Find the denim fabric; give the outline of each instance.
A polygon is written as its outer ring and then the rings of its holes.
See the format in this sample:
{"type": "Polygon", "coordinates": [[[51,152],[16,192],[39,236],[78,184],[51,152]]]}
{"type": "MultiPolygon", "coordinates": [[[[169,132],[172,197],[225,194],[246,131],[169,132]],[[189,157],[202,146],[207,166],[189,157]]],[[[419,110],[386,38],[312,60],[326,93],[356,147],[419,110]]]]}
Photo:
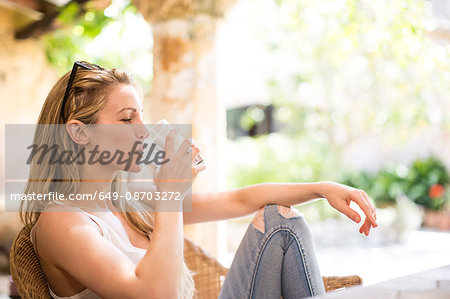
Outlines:
{"type": "Polygon", "coordinates": [[[237,251],[220,293],[219,299],[242,299],[247,298],[261,299],[268,298],[273,299],[284,298],[282,299],[301,298],[318,295],[324,293],[324,286],[314,252],[311,231],[303,216],[298,214],[288,217],[279,213],[278,205],[271,204],[263,207],[264,218],[258,225],[250,224],[237,251]]]}

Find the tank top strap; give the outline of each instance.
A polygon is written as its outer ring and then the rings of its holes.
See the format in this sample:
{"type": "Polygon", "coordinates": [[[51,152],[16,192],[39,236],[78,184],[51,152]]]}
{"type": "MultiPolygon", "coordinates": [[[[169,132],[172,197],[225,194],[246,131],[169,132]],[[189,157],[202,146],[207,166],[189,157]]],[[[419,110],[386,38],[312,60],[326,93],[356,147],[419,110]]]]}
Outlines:
{"type": "Polygon", "coordinates": [[[80,292],[76,294],[71,296],[67,296],[63,297],[56,295],[50,286],[48,282],[47,283],[48,289],[50,294],[52,298],[57,299],[92,299],[90,298],[96,299],[100,298],[91,291],[90,289],[86,288],[80,292]]]}
{"type": "Polygon", "coordinates": [[[110,239],[109,237],[108,229],[104,226],[106,225],[104,221],[100,218],[81,209],[82,208],[74,207],[77,209],[82,212],[89,217],[95,223],[96,223],[99,228],[100,228],[102,236],[107,237],[105,238],[110,239]]]}
{"type": "MultiPolygon", "coordinates": [[[[105,228],[105,224],[102,219],[83,210],[79,208],[75,207],[77,209],[87,215],[93,222],[97,224],[97,225],[100,229],[102,236],[110,240],[110,236],[107,229],[105,228]]],[[[35,235],[36,225],[33,225],[30,231],[29,237],[36,255],[38,255],[37,252],[36,236],[35,235]]]]}

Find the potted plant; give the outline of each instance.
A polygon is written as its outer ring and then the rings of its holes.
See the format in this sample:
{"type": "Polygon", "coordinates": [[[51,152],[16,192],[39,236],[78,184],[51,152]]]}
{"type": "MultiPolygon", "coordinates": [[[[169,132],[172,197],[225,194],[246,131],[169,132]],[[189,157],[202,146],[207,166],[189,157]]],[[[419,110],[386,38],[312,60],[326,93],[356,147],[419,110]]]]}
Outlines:
{"type": "Polygon", "coordinates": [[[404,200],[408,199],[419,206],[424,210],[418,220],[419,225],[422,218],[422,226],[443,230],[450,230],[450,206],[449,204],[450,192],[447,190],[450,182],[450,177],[444,164],[438,159],[434,157],[430,157],[425,159],[417,159],[408,167],[401,171],[398,171],[398,165],[389,165],[375,173],[360,172],[351,174],[347,173],[342,181],[345,184],[365,190],[374,201],[377,207],[381,208],[392,207],[397,210],[397,218],[401,228],[408,225],[415,226],[416,221],[410,218],[414,213],[408,213],[405,209],[413,210],[404,200]]]}
{"type": "Polygon", "coordinates": [[[407,176],[405,177],[404,190],[405,195],[411,200],[425,209],[423,224],[424,226],[442,230],[450,230],[449,193],[447,189],[450,182],[450,177],[444,164],[438,159],[434,157],[430,157],[426,159],[419,159],[414,161],[409,169],[407,176]]]}

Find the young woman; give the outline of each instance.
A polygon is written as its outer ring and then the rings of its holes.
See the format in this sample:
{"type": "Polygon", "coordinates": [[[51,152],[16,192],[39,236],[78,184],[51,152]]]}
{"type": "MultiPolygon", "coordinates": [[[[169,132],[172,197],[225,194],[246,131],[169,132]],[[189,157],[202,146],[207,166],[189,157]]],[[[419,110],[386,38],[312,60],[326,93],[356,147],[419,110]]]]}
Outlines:
{"type": "MultiPolygon", "coordinates": [[[[377,226],[375,209],[364,191],[331,182],[305,183],[271,183],[254,185],[232,191],[196,193],[186,192],[199,172],[205,169],[205,164],[194,162],[200,150],[186,139],[176,150],[174,144],[175,131],[167,136],[164,152],[171,163],[163,164],[155,176],[156,185],[129,185],[129,191],[152,192],[178,192],[184,196],[169,212],[155,209],[150,213],[147,205],[139,201],[119,199],[114,201],[96,200],[58,203],[54,201],[29,201],[22,205],[21,219],[26,225],[32,227],[31,238],[47,279],[50,293],[55,298],[192,298],[195,292],[192,274],[183,261],[183,225],[232,218],[256,213],[243,239],[228,273],[219,298],[299,298],[317,295],[325,291],[314,253],[310,231],[303,217],[290,207],[317,198],[324,198],[335,208],[357,223],[361,221],[360,215],[348,206],[352,200],[364,211],[366,217],[359,231],[367,236],[371,228],[377,226]],[[180,212],[183,200],[192,202],[192,212],[180,212]],[[192,175],[191,180],[171,180],[186,173],[186,167],[192,175]]],[[[39,117],[34,144],[61,144],[65,150],[92,152],[99,144],[101,150],[129,150],[133,144],[141,145],[148,132],[142,121],[142,91],[128,73],[117,69],[108,70],[86,62],[76,62],[71,73],[66,73],[52,88],[44,104],[39,117]],[[55,131],[44,126],[58,124],[63,130],[55,131]]],[[[128,167],[122,163],[36,163],[33,159],[25,193],[42,193],[58,192],[67,196],[71,194],[105,194],[126,188],[119,180],[119,174],[141,171],[141,166],[135,159],[128,167]]],[[[137,158],[141,158],[142,145],[138,150],[137,158]]]]}

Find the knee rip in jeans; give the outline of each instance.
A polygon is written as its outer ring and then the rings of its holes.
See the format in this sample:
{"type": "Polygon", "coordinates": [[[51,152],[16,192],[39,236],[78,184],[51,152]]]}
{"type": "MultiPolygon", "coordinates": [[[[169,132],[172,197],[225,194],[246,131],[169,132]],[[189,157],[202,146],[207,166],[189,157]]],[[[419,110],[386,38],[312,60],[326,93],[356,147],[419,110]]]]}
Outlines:
{"type": "MultiPolygon", "coordinates": [[[[252,221],[252,226],[256,229],[262,233],[265,233],[265,227],[264,214],[265,206],[264,206],[257,211],[252,221]]],[[[299,213],[294,209],[288,206],[281,205],[277,205],[278,213],[283,217],[287,219],[294,217],[298,217],[302,215],[299,213]]]]}

